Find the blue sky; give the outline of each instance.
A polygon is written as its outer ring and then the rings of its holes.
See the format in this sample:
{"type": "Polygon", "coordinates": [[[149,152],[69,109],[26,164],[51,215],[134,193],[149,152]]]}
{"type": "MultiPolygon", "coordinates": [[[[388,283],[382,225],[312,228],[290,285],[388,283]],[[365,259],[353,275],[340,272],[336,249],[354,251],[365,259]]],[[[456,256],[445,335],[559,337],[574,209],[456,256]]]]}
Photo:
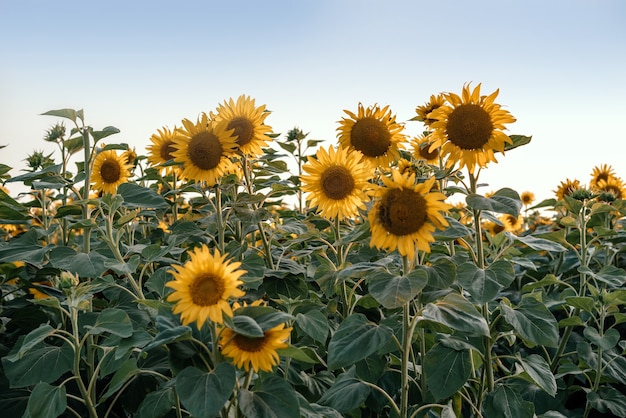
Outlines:
{"type": "MultiPolygon", "coordinates": [[[[42,140],[45,131],[58,120],[40,113],[57,108],[84,109],[87,123],[98,129],[111,125],[122,130],[107,142],[128,143],[143,154],[151,136],[159,127],[179,125],[182,118],[195,119],[199,113],[211,111],[222,101],[245,93],[272,111],[266,122],[283,135],[296,126],[310,133],[308,137],[336,142],[336,130],[346,108],[355,112],[358,103],[388,105],[401,122],[415,116],[414,109],[441,91],[460,93],[464,83],[481,84],[485,95],[499,88],[498,101],[518,119],[506,133],[532,135],[532,143],[508,153],[481,173],[485,193],[503,187],[533,191],[539,199],[550,198],[561,180],[577,178],[586,183],[594,166],[608,163],[626,181],[626,135],[622,122],[626,117],[626,2],[621,0],[433,1],[361,0],[275,1],[66,1],[0,0],[0,128],[1,162],[13,167],[15,176],[25,167],[24,158],[34,150],[56,150],[42,140]]],[[[413,136],[423,130],[419,122],[406,122],[406,133],[413,136]]]]}

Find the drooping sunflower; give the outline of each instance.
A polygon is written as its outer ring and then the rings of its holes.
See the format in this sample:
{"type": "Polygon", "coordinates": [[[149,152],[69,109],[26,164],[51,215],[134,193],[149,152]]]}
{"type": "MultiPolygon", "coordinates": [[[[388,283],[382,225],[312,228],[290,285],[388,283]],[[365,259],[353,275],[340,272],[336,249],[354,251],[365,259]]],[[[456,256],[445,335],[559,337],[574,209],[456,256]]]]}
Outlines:
{"type": "Polygon", "coordinates": [[[350,149],[359,151],[376,166],[388,167],[391,163],[400,157],[400,149],[404,149],[402,142],[406,139],[402,133],[404,126],[396,122],[396,117],[391,112],[388,106],[381,108],[377,105],[366,108],[359,102],[357,114],[347,110],[343,110],[351,118],[343,118],[337,131],[339,144],[350,149]]]}
{"type": "Polygon", "coordinates": [[[340,220],[358,215],[359,208],[365,210],[365,203],[369,198],[370,191],[373,186],[368,181],[372,174],[372,165],[364,158],[360,152],[343,147],[336,149],[331,145],[328,149],[320,148],[314,157],[308,157],[308,162],[301,167],[306,174],[301,175],[302,191],[308,193],[308,198],[312,206],[317,206],[321,215],[328,219],[334,219],[338,216],[340,220]]]}
{"type": "Polygon", "coordinates": [[[592,171],[591,178],[589,185],[592,188],[596,188],[599,183],[603,181],[607,181],[610,179],[615,177],[615,172],[612,166],[606,164],[602,164],[602,165],[594,167],[592,171]]]}
{"type": "Polygon", "coordinates": [[[432,112],[445,104],[446,100],[443,94],[438,94],[436,95],[431,95],[430,100],[421,106],[417,106],[415,110],[417,115],[413,120],[422,121],[424,125],[429,126],[437,120],[429,117],[432,112]]]}
{"type": "Polygon", "coordinates": [[[582,187],[579,180],[575,179],[571,180],[572,179],[567,179],[561,182],[557,188],[554,192],[558,200],[563,200],[565,196],[569,196],[574,192],[582,187]]]}
{"type": "Polygon", "coordinates": [[[157,166],[166,163],[174,158],[173,152],[176,150],[174,143],[174,139],[176,135],[177,128],[176,127],[172,130],[164,126],[162,129],[157,129],[157,133],[153,134],[150,139],[151,144],[146,147],[148,154],[148,162],[153,166],[157,166]]]}
{"type": "Polygon", "coordinates": [[[222,354],[226,357],[231,358],[236,367],[248,371],[251,369],[256,372],[261,371],[270,372],[274,366],[278,364],[280,360],[277,350],[288,347],[287,341],[292,330],[291,327],[285,329],[285,324],[283,323],[264,331],[264,337],[252,338],[239,334],[228,328],[224,328],[221,335],[222,354]]]}
{"type": "Polygon", "coordinates": [[[480,83],[471,91],[469,85],[465,85],[461,96],[451,93],[444,94],[448,104],[444,104],[432,112],[429,117],[437,120],[430,125],[434,131],[429,137],[432,141],[431,150],[439,148],[441,155],[447,159],[447,165],[451,166],[458,162],[460,169],[466,166],[471,174],[478,168],[484,167],[490,162],[497,162],[493,152],[504,152],[505,144],[513,142],[503,131],[505,123],[512,123],[516,120],[510,113],[494,102],[500,90],[497,90],[488,96],[480,96],[480,83]]]}
{"type": "Polygon", "coordinates": [[[222,176],[237,172],[236,166],[230,159],[236,149],[236,138],[226,129],[227,125],[226,121],[215,122],[203,113],[195,123],[187,119],[182,120],[183,127],[178,129],[173,139],[175,151],[171,152],[175,161],[182,163],[182,176],[197,181],[204,181],[210,186],[216,184],[222,176]]]}
{"type": "Polygon", "coordinates": [[[233,135],[236,139],[239,150],[244,154],[251,156],[260,156],[263,152],[262,147],[267,147],[267,141],[271,138],[267,135],[272,132],[271,126],[265,124],[265,119],[270,114],[266,110],[266,105],[255,107],[255,100],[245,95],[240,95],[235,103],[232,98],[217,107],[216,114],[211,114],[211,119],[218,121],[222,120],[227,122],[226,130],[233,130],[233,135]]]}
{"type": "Polygon", "coordinates": [[[439,148],[432,148],[431,150],[432,140],[427,136],[421,135],[413,138],[410,144],[412,148],[412,154],[414,158],[418,160],[422,160],[429,164],[439,164],[439,148]]]}
{"type": "Polygon", "coordinates": [[[127,182],[130,175],[131,165],[127,163],[124,156],[119,156],[115,150],[105,150],[99,152],[94,159],[91,177],[91,184],[93,184],[94,189],[104,193],[108,193],[115,194],[119,185],[127,182]]]}
{"type": "Polygon", "coordinates": [[[430,253],[430,244],[435,240],[432,234],[436,229],[444,229],[448,224],[442,214],[453,207],[445,201],[445,195],[438,192],[431,192],[436,180],[432,177],[423,183],[415,184],[415,174],[402,174],[396,170],[391,170],[392,178],[382,177],[385,188],[381,187],[376,191],[377,199],[368,216],[371,232],[370,247],[384,248],[391,251],[397,248],[400,254],[413,260],[416,249],[430,253]]]}
{"type": "Polygon", "coordinates": [[[524,206],[528,206],[534,202],[535,198],[535,194],[529,191],[526,191],[521,193],[520,198],[524,206]]]}
{"type": "Polygon", "coordinates": [[[190,254],[190,258],[183,266],[174,266],[173,276],[174,280],[167,282],[166,286],[175,290],[167,297],[167,301],[176,302],[172,312],[181,315],[181,322],[185,325],[195,322],[200,329],[208,319],[218,324],[223,323],[223,314],[232,317],[233,313],[228,299],[241,297],[246,294],[238,287],[244,283],[239,278],[247,272],[239,268],[242,263],[226,261],[227,254],[222,255],[216,248],[213,253],[204,245],[193,250],[190,254]]]}

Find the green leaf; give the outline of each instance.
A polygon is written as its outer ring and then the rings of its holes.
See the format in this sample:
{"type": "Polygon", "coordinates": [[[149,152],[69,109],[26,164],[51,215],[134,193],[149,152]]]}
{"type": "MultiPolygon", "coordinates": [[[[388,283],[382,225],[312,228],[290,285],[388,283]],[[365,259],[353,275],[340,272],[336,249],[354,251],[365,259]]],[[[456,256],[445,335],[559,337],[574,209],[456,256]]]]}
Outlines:
{"type": "Polygon", "coordinates": [[[426,271],[428,275],[428,285],[438,289],[447,289],[453,284],[457,277],[457,265],[450,259],[446,257],[440,257],[433,262],[431,266],[422,266],[416,267],[426,271]]]}
{"type": "Polygon", "coordinates": [[[589,392],[587,395],[587,400],[595,410],[605,414],[609,411],[617,417],[622,417],[626,416],[626,396],[610,386],[606,386],[599,389],[598,392],[589,392]]]}
{"type": "Polygon", "coordinates": [[[76,274],[81,277],[89,277],[94,278],[99,276],[107,270],[105,263],[108,259],[106,256],[96,251],[92,251],[88,254],[84,253],[80,253],[69,247],[56,247],[51,250],[49,255],[51,263],[56,267],[76,274]]]}
{"type": "Polygon", "coordinates": [[[402,306],[418,295],[428,282],[428,273],[422,269],[417,269],[410,272],[408,276],[396,276],[384,271],[379,271],[371,273],[368,277],[367,281],[369,292],[380,304],[389,309],[394,309],[402,306]]]}
{"type": "Polygon", "coordinates": [[[512,141],[511,143],[505,142],[504,150],[507,151],[527,144],[531,142],[532,136],[518,135],[510,135],[509,137],[512,141]]]}
{"type": "Polygon", "coordinates": [[[43,382],[39,382],[34,388],[29,399],[27,406],[27,412],[30,418],[55,418],[63,414],[67,407],[66,391],[65,386],[51,386],[50,384],[43,382]]]}
{"type": "Polygon", "coordinates": [[[259,338],[264,336],[264,331],[254,319],[248,316],[242,315],[234,315],[229,324],[230,328],[238,334],[251,338],[259,338]]]}
{"type": "Polygon", "coordinates": [[[620,339],[620,332],[613,328],[605,330],[604,335],[600,335],[596,329],[592,327],[587,327],[582,331],[585,338],[597,346],[605,350],[609,350],[616,346],[620,339]]]}
{"type": "Polygon", "coordinates": [[[482,406],[482,416],[487,417],[518,418],[534,418],[534,405],[530,402],[524,400],[519,392],[513,388],[503,385],[497,385],[494,391],[488,393],[486,396],[482,406]]]}
{"type": "MultiPolygon", "coordinates": [[[[103,401],[115,394],[121,389],[128,380],[138,373],[137,360],[136,358],[130,358],[123,362],[119,367],[113,376],[111,380],[105,393],[101,396],[100,401],[103,401]]],[[[114,354],[108,354],[112,356],[114,354]]]]}
{"type": "Polygon", "coordinates": [[[518,358],[519,361],[524,371],[533,383],[542,389],[551,396],[555,396],[557,392],[557,387],[556,380],[550,369],[550,367],[544,358],[536,354],[532,354],[525,358],[518,358]]]}
{"type": "Polygon", "coordinates": [[[153,190],[134,183],[124,183],[118,186],[117,193],[123,197],[124,201],[123,206],[134,208],[152,208],[156,209],[169,207],[169,203],[160,195],[153,190]]]}
{"type": "Polygon", "coordinates": [[[16,238],[9,241],[0,246],[0,262],[6,262],[23,261],[38,265],[42,263],[44,257],[50,249],[47,247],[43,247],[40,243],[35,229],[30,229],[30,230],[16,238]]]}
{"type": "Polygon", "coordinates": [[[466,350],[455,350],[441,344],[435,344],[426,354],[423,366],[428,386],[436,401],[450,397],[459,389],[463,386],[471,374],[472,368],[470,351],[466,350]]]}
{"type": "Polygon", "coordinates": [[[297,347],[293,346],[289,346],[286,348],[277,350],[279,356],[289,357],[297,361],[309,364],[315,364],[320,362],[314,357],[311,357],[304,349],[297,347]]]}
{"type": "Polygon", "coordinates": [[[180,341],[192,340],[192,329],[188,326],[177,326],[177,327],[166,329],[157,334],[152,342],[144,347],[142,351],[147,351],[165,344],[169,344],[180,341]]]}
{"type": "Polygon", "coordinates": [[[566,297],[565,300],[571,307],[577,308],[589,313],[595,313],[595,302],[593,298],[585,296],[573,296],[571,297],[566,297]]]}
{"type": "Polygon", "coordinates": [[[457,239],[462,237],[471,236],[473,232],[472,230],[455,219],[451,217],[446,216],[444,217],[448,223],[448,227],[442,230],[437,230],[433,233],[433,237],[438,241],[449,241],[457,239]]]}
{"type": "Polygon", "coordinates": [[[86,325],[89,334],[95,335],[99,335],[106,332],[125,338],[130,337],[133,332],[132,324],[128,315],[123,310],[116,308],[106,308],[98,314],[95,322],[92,326],[86,325]]]}
{"type": "Polygon", "coordinates": [[[471,194],[466,197],[467,206],[477,210],[484,210],[498,213],[509,214],[515,217],[519,217],[519,212],[522,206],[522,203],[518,193],[516,191],[509,188],[504,188],[497,191],[488,198],[477,194],[471,194]]]}
{"type": "Polygon", "coordinates": [[[41,344],[37,347],[28,351],[22,358],[14,362],[9,361],[5,358],[2,358],[2,364],[4,369],[5,375],[8,379],[12,388],[19,388],[34,385],[40,382],[52,383],[63,374],[71,370],[73,366],[73,349],[67,345],[57,346],[53,346],[41,344]]]}
{"type": "Polygon", "coordinates": [[[368,321],[364,314],[353,314],[344,320],[332,337],[328,345],[328,368],[332,370],[351,365],[364,358],[372,354],[385,345],[392,336],[394,332],[388,326],[380,326],[368,321]]]}
{"type": "Polygon", "coordinates": [[[418,320],[418,325],[422,326],[427,325],[431,322],[441,324],[448,328],[477,335],[489,336],[489,327],[482,315],[477,310],[474,305],[458,293],[450,293],[441,300],[437,302],[427,304],[422,312],[422,319],[418,320]]]}
{"type": "Polygon", "coordinates": [[[210,417],[218,414],[231,395],[235,386],[236,369],[229,363],[223,362],[218,364],[212,372],[205,372],[192,366],[187,367],[179,373],[176,377],[175,387],[182,403],[185,407],[193,416],[202,417],[210,417]]]}
{"type": "Polygon", "coordinates": [[[120,131],[119,129],[111,126],[107,126],[100,131],[91,131],[91,134],[94,139],[95,142],[99,142],[98,141],[111,135],[119,133],[120,131]]]}
{"type": "Polygon", "coordinates": [[[616,267],[612,265],[608,265],[603,267],[596,273],[588,268],[581,267],[577,270],[581,273],[584,273],[589,275],[598,281],[607,284],[611,288],[618,288],[623,287],[626,282],[626,270],[616,267]]]}
{"type": "Polygon", "coordinates": [[[244,416],[248,417],[263,418],[300,417],[300,411],[299,402],[296,393],[291,385],[283,378],[276,376],[272,376],[255,384],[252,391],[245,389],[240,389],[238,398],[239,404],[244,416]]]}
{"type": "Polygon", "coordinates": [[[46,115],[60,117],[69,119],[76,123],[77,115],[77,111],[73,109],[65,108],[63,109],[51,110],[41,114],[42,115],[46,115]]]}
{"type": "Polygon", "coordinates": [[[483,304],[494,300],[500,291],[509,286],[515,277],[513,265],[509,261],[501,259],[492,264],[485,269],[481,269],[471,262],[461,264],[457,269],[457,280],[471,295],[477,304],[483,304]]]}
{"type": "Polygon", "coordinates": [[[305,313],[299,313],[296,315],[295,322],[296,326],[300,328],[304,333],[308,335],[316,341],[323,343],[325,343],[329,333],[328,318],[323,313],[318,310],[312,310],[305,313]]]}
{"type": "Polygon", "coordinates": [[[511,234],[515,241],[520,242],[526,245],[532,249],[538,251],[563,252],[567,250],[565,247],[558,243],[549,240],[528,235],[529,236],[519,236],[511,234]]]}
{"type": "Polygon", "coordinates": [[[161,418],[176,406],[176,398],[174,388],[169,386],[162,389],[148,393],[139,406],[135,415],[136,418],[161,418]]]}
{"type": "Polygon", "coordinates": [[[370,388],[358,379],[356,375],[355,367],[351,367],[348,371],[338,376],[334,383],[323,395],[317,403],[328,406],[342,413],[346,413],[359,407],[365,400],[370,393],[370,388]]]}
{"type": "Polygon", "coordinates": [[[11,362],[14,362],[20,359],[30,350],[41,343],[48,337],[55,333],[56,329],[47,324],[42,324],[37,328],[28,333],[22,341],[18,351],[12,354],[5,357],[5,359],[11,362]]]}
{"type": "Polygon", "coordinates": [[[501,301],[500,305],[501,311],[504,318],[525,341],[529,345],[543,345],[549,347],[557,347],[559,338],[558,327],[557,321],[552,314],[544,304],[532,298],[523,298],[519,306],[515,308],[511,308],[501,301]]]}

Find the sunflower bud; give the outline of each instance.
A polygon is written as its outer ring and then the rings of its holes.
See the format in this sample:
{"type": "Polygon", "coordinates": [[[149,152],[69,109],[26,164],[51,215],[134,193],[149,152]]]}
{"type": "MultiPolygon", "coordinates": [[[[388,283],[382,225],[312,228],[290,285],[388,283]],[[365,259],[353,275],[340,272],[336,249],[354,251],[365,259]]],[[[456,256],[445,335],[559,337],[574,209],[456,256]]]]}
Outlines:
{"type": "Polygon", "coordinates": [[[64,135],[65,137],[65,132],[66,130],[64,125],[62,124],[56,124],[47,131],[44,137],[44,140],[48,142],[59,142],[59,140],[63,140],[64,135]]]}
{"type": "Polygon", "coordinates": [[[79,280],[78,276],[68,271],[63,271],[60,276],[59,279],[59,288],[62,289],[69,289],[79,284],[79,280]]]}

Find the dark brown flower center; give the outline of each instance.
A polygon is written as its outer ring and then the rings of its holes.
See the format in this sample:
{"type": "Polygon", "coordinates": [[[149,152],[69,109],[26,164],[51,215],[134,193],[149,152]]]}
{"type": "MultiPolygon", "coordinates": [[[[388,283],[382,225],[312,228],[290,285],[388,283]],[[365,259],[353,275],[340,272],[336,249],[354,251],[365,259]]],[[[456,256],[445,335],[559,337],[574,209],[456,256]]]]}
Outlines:
{"type": "Polygon", "coordinates": [[[234,338],[234,342],[237,347],[241,350],[247,352],[257,352],[262,350],[265,344],[266,339],[265,335],[264,337],[253,338],[244,336],[245,335],[236,334],[234,338]]]}
{"type": "Polygon", "coordinates": [[[211,132],[204,131],[198,133],[192,137],[188,145],[188,149],[187,154],[192,164],[202,170],[210,170],[217,167],[222,157],[223,148],[219,140],[215,134],[211,132]]]}
{"type": "Polygon", "coordinates": [[[115,183],[120,180],[121,168],[119,162],[114,160],[105,160],[101,166],[100,171],[100,175],[105,183],[115,183]]]}
{"type": "Polygon", "coordinates": [[[350,136],[350,140],[353,147],[361,152],[368,157],[378,157],[384,155],[389,149],[391,145],[391,134],[385,123],[373,117],[367,117],[357,120],[351,130],[350,136]]]}
{"type": "Polygon", "coordinates": [[[449,115],[446,130],[447,135],[450,141],[461,149],[468,150],[476,150],[482,148],[488,141],[492,134],[494,128],[489,113],[481,106],[474,104],[463,104],[453,110],[449,115]]]}
{"type": "Polygon", "coordinates": [[[168,140],[162,144],[160,148],[160,154],[161,158],[165,161],[169,161],[170,159],[174,158],[173,154],[176,150],[176,149],[172,140],[168,140]]]}
{"type": "Polygon", "coordinates": [[[354,189],[355,183],[353,177],[347,168],[343,166],[330,166],[322,173],[321,180],[321,186],[324,193],[329,199],[339,200],[343,199],[351,194],[354,189]]]}
{"type": "Polygon", "coordinates": [[[439,148],[436,148],[432,150],[434,151],[429,151],[429,149],[431,145],[430,143],[425,143],[420,145],[419,150],[419,154],[421,158],[431,161],[437,158],[439,154],[439,148]]]}
{"type": "Polygon", "coordinates": [[[427,220],[427,213],[426,200],[418,193],[410,189],[389,189],[381,199],[379,213],[379,221],[386,231],[398,236],[408,235],[420,230],[427,220]]]}
{"type": "Polygon", "coordinates": [[[227,130],[234,129],[234,134],[232,134],[236,137],[236,141],[239,146],[247,144],[254,138],[254,127],[252,123],[248,118],[244,117],[235,117],[227,124],[227,130]]]}
{"type": "Polygon", "coordinates": [[[192,300],[195,305],[204,306],[211,306],[217,304],[222,298],[224,291],[223,283],[220,277],[209,274],[198,276],[191,284],[189,289],[192,300]]]}

